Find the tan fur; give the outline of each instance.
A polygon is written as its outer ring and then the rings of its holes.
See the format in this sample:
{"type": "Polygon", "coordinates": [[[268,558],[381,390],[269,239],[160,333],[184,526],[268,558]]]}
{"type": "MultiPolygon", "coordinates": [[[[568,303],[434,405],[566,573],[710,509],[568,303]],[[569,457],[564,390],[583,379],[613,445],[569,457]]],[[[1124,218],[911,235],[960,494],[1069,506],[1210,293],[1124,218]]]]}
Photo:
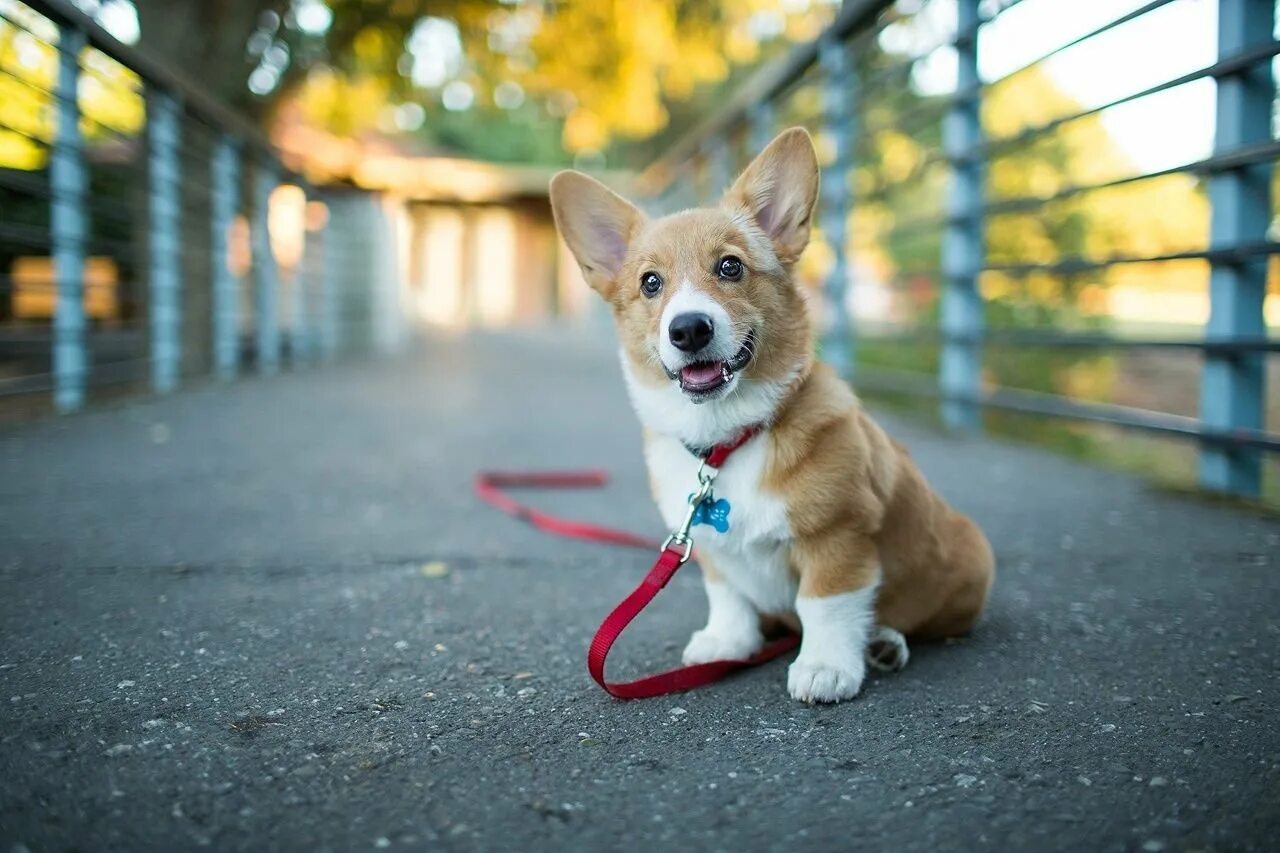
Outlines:
{"type": "Polygon", "coordinates": [[[931,491],[904,447],[892,441],[870,417],[853,394],[827,365],[816,365],[784,406],[770,432],[773,444],[765,486],[785,497],[796,538],[791,562],[800,579],[801,595],[825,596],[862,588],[880,578],[876,620],[909,636],[936,638],[968,632],[982,610],[995,568],[990,546],[978,527],[931,491]]]}
{"type": "MultiPolygon", "coordinates": [[[[995,569],[991,549],[981,530],[932,492],[907,452],[874,423],[853,392],[829,367],[812,362],[813,338],[804,298],[789,273],[806,244],[817,195],[818,170],[811,140],[803,130],[794,129],[781,135],[749,166],[717,208],[690,210],[650,222],[627,202],[584,175],[563,172],[552,181],[551,197],[557,223],[590,283],[611,305],[624,352],[637,381],[656,388],[671,382],[658,359],[659,319],[673,288],[652,299],[642,295],[638,282],[647,271],[659,271],[668,282],[686,281],[724,306],[736,330],[758,332],[757,353],[743,373],[743,381],[785,383],[785,391],[771,419],[768,462],[761,487],[784,498],[793,537],[789,557],[802,596],[825,597],[878,584],[877,621],[911,636],[938,637],[968,632],[983,608],[995,569]],[[748,272],[741,282],[725,283],[714,274],[718,259],[731,254],[743,259],[748,272]]],[[[790,614],[771,614],[792,623],[790,614]]]]}

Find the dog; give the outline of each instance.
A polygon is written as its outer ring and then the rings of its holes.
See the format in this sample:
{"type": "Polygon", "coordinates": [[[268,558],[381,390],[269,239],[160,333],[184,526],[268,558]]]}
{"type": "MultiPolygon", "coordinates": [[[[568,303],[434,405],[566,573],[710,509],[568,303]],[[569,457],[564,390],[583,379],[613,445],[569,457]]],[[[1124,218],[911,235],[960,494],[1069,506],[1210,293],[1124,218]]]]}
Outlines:
{"type": "Polygon", "coordinates": [[[803,128],[792,128],[776,137],[739,176],[717,207],[692,209],[653,219],[599,182],[577,171],[560,171],[549,184],[555,222],[590,286],[609,303],[615,321],[626,388],[644,430],[645,456],[654,498],[665,521],[677,530],[688,511],[701,450],[729,442],[751,430],[759,430],[727,460],[714,483],[717,523],[694,528],[709,610],[706,626],[693,634],[682,654],[685,664],[750,657],[762,648],[768,631],[782,625],[801,631],[800,652],[788,669],[787,688],[794,700],[824,703],[852,699],[861,689],[868,667],[899,670],[909,657],[906,638],[937,639],[968,633],[983,609],[994,574],[994,553],[981,530],[932,491],[905,449],[872,420],[846,382],[814,357],[814,337],[806,299],[790,272],[808,243],[819,187],[819,170],[812,140],[803,128]]]}

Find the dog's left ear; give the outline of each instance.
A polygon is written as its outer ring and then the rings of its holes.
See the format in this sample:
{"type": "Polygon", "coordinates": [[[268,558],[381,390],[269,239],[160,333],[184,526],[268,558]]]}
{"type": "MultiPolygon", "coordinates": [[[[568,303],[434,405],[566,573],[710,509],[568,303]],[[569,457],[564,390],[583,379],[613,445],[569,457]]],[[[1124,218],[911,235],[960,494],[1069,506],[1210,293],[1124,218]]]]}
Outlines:
{"type": "Polygon", "coordinates": [[[549,195],[557,228],[576,258],[588,284],[606,299],[610,299],[616,287],[616,279],[635,231],[643,221],[643,216],[637,208],[593,178],[575,171],[568,170],[557,173],[551,180],[549,195]]]}
{"type": "Polygon", "coordinates": [[[723,202],[726,206],[746,210],[771,240],[780,260],[786,265],[797,261],[809,241],[812,216],[819,190],[819,170],[813,142],[806,130],[796,127],[782,132],[752,161],[726,194],[723,202]]]}

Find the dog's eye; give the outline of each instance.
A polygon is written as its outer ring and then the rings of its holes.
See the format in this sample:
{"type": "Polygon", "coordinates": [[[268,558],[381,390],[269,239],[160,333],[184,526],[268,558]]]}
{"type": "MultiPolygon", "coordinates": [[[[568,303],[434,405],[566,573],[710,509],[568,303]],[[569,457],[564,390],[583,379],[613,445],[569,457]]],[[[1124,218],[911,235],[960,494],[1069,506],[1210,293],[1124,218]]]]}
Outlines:
{"type": "Polygon", "coordinates": [[[733,256],[726,256],[719,261],[717,271],[720,278],[732,281],[737,281],[741,279],[744,269],[742,262],[737,258],[733,256]]]}
{"type": "Polygon", "coordinates": [[[662,279],[656,272],[647,272],[641,276],[641,290],[644,295],[651,298],[657,295],[661,290],[663,283],[662,279]]]}

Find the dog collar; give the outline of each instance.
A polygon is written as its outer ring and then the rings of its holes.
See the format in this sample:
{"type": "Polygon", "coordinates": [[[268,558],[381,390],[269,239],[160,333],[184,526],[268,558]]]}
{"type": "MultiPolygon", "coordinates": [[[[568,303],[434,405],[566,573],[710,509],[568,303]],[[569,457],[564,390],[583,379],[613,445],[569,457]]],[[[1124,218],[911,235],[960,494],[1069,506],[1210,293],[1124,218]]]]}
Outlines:
{"type": "Polygon", "coordinates": [[[764,424],[758,424],[749,427],[732,440],[715,445],[710,448],[695,448],[685,444],[686,449],[693,455],[702,460],[705,466],[718,469],[723,466],[730,456],[763,430],[764,424]]]}

